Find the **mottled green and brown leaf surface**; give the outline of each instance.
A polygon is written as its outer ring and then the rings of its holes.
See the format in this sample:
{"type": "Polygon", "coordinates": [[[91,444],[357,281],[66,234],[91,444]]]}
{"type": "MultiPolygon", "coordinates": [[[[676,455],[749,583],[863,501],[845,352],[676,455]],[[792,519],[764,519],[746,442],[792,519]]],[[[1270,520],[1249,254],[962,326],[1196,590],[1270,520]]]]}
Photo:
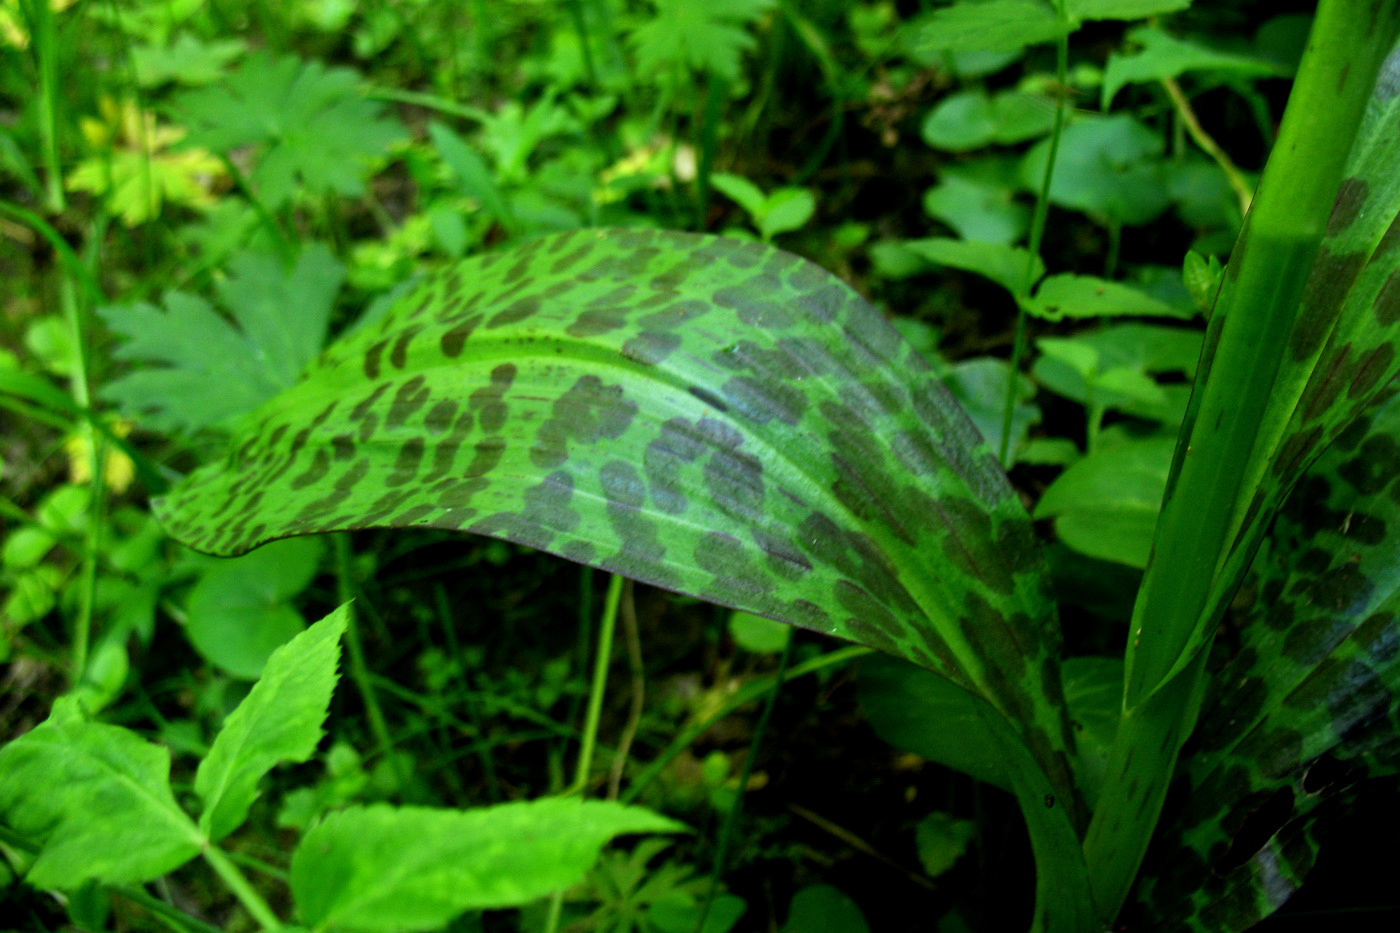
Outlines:
{"type": "Polygon", "coordinates": [[[1242,930],[1272,911],[1298,887],[1317,854],[1313,817],[1318,808],[1351,791],[1359,780],[1400,771],[1400,488],[1400,400],[1398,396],[1355,424],[1324,454],[1291,495],[1253,569],[1240,617],[1217,638],[1215,687],[1178,777],[1178,810],[1165,814],[1156,851],[1162,870],[1146,892],[1154,927],[1184,925],[1206,930],[1242,930]]]}
{"type": "MultiPolygon", "coordinates": [[[[1207,617],[1215,615],[1228,600],[1271,516],[1312,461],[1372,403],[1400,370],[1400,170],[1400,50],[1394,50],[1383,66],[1327,225],[1326,234],[1304,293],[1301,308],[1270,396],[1257,443],[1245,470],[1254,497],[1239,502],[1232,530],[1234,540],[1222,561],[1207,617]]],[[[1242,249],[1268,248],[1243,237],[1242,249]]],[[[1226,271],[1238,268],[1241,256],[1235,256],[1226,271]]]]}
{"type": "Polygon", "coordinates": [[[193,547],[233,555],[278,537],[364,527],[436,527],[497,536],[676,591],[870,645],[927,666],[988,699],[1015,723],[1058,787],[1070,786],[1063,751],[1072,745],[1060,706],[1056,620],[1031,523],[990,451],[929,366],[870,305],[825,270],[767,246],[667,232],[594,230],[551,236],[466,261],[407,295],[378,325],[360,329],[327,352],[305,381],[249,416],[226,459],[201,469],[155,507],[172,533],[193,547]]]}

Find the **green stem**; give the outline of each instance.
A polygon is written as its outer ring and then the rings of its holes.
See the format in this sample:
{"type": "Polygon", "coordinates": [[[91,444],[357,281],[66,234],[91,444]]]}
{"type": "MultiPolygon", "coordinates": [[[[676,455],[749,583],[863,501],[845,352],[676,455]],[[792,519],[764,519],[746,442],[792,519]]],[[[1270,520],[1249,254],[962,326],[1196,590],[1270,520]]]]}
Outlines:
{"type": "MultiPolygon", "coordinates": [[[[610,576],[598,638],[593,673],[574,782],[561,792],[560,796],[570,796],[576,793],[583,793],[588,784],[610,664],[617,618],[623,590],[624,578],[615,574],[610,576]]],[[[557,933],[562,914],[564,892],[561,888],[551,897],[544,927],[545,933],[557,933]]]]}
{"type": "Polygon", "coordinates": [[[262,930],[275,930],[283,925],[267,903],[233,862],[217,847],[209,844],[202,853],[206,861],[253,918],[262,930]]]}
{"type": "Polygon", "coordinates": [[[560,794],[566,796],[583,792],[588,783],[592,768],[592,761],[596,747],[597,734],[612,653],[612,649],[624,579],[617,575],[611,575],[606,593],[604,610],[599,632],[592,680],[581,740],[581,744],[573,783],[560,794]]]}
{"type": "Polygon", "coordinates": [[[42,156],[45,168],[45,210],[52,214],[61,213],[66,207],[61,164],[59,156],[59,79],[58,44],[53,10],[49,0],[28,0],[22,5],[27,20],[38,73],[39,111],[42,156]]]}
{"type": "MultiPolygon", "coordinates": [[[[1019,386],[1020,372],[1025,352],[1027,322],[1026,305],[1036,277],[1036,269],[1048,217],[1050,191],[1067,109],[1064,96],[1058,96],[1046,164],[1034,209],[1025,274],[1016,293],[1017,314],[1003,410],[1002,427],[998,458],[1003,467],[1009,469],[1010,445],[1019,386]]],[[[1061,86],[1068,83],[1068,28],[1057,40],[1056,80],[1061,86]]],[[[1064,0],[1056,0],[1056,14],[1062,26],[1067,18],[1064,0]]]]}
{"type": "Polygon", "coordinates": [[[1149,563],[1131,621],[1122,719],[1112,749],[1103,793],[1084,844],[1098,904],[1110,920],[1126,899],[1154,829],[1179,750],[1193,724],[1201,690],[1205,652],[1228,595],[1234,566],[1246,558],[1249,547],[1232,547],[1259,484],[1272,428],[1264,416],[1350,149],[1382,61],[1400,27],[1400,0],[1385,0],[1384,7],[1338,0],[1322,0],[1273,153],[1215,307],[1187,419],[1182,429],[1149,563]]]}
{"type": "MultiPolygon", "coordinates": [[[[351,605],[348,611],[345,641],[350,657],[350,673],[365,706],[368,719],[380,753],[388,760],[400,783],[401,790],[406,788],[410,777],[399,758],[393,754],[393,741],[381,709],[366,660],[358,626],[358,614],[351,605]]],[[[356,596],[348,535],[341,533],[332,536],[336,562],[338,596],[341,603],[351,603],[356,596]]]]}

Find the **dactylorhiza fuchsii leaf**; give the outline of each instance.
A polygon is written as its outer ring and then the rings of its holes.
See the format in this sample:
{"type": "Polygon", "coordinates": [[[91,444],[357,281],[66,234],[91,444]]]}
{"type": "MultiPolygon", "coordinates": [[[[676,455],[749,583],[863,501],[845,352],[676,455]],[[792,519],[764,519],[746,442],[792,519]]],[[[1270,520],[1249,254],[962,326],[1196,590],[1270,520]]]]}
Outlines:
{"type": "Polygon", "coordinates": [[[765,245],[660,231],[590,230],[550,236],[470,259],[409,293],[375,325],[357,330],[325,353],[303,381],[247,418],[225,460],[202,468],[154,506],[171,533],[195,549],[233,555],[279,537],[366,527],[454,528],[510,540],[645,582],[878,648],[932,669],[998,708],[1016,728],[1060,793],[1072,793],[1066,758],[1072,746],[1057,673],[1058,630],[1044,566],[1028,517],[988,448],[924,359],[865,301],[825,270],[765,245]]]}
{"type": "MultiPolygon", "coordinates": [[[[1376,87],[1348,163],[1347,175],[1338,191],[1318,257],[1307,283],[1300,312],[1263,415],[1259,438],[1245,468],[1246,488],[1256,490],[1251,500],[1241,501],[1231,523],[1232,542],[1221,561],[1204,619],[1217,619],[1234,593],[1273,514],[1314,459],[1378,399],[1400,370],[1400,189],[1400,67],[1398,46],[1382,66],[1376,87]]],[[[1179,668],[1209,636],[1210,628],[1201,628],[1182,656],[1179,668]]],[[[1225,272],[1238,269],[1240,257],[1234,256],[1225,272]]],[[[1247,234],[1241,240],[1243,251],[1252,248],[1247,234]]]]}
{"type": "Polygon", "coordinates": [[[1313,824],[1320,807],[1352,793],[1361,779],[1400,773],[1400,533],[1400,395],[1354,424],[1317,462],[1289,497],[1252,569],[1238,618],[1219,633],[1212,656],[1214,686],[1177,776],[1177,809],[1165,811],[1159,836],[1143,877],[1154,879],[1142,893],[1149,928],[1242,930],[1275,910],[1300,884],[1318,854],[1313,824]]]}

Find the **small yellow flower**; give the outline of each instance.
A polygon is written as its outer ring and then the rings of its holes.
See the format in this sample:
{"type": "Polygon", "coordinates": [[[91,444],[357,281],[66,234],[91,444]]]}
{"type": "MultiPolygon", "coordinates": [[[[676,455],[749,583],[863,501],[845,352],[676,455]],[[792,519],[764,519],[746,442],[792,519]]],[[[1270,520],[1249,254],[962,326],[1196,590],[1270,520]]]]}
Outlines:
{"type": "MultiPolygon", "coordinates": [[[[86,484],[92,481],[92,432],[83,432],[69,437],[63,445],[68,458],[70,481],[74,484],[86,484]]],[[[103,480],[105,485],[114,492],[120,494],[129,487],[134,477],[134,464],[130,457],[118,447],[109,443],[105,447],[105,454],[103,462],[103,480]]],[[[127,437],[134,424],[127,419],[115,419],[109,426],[113,434],[119,437],[127,437]]]]}

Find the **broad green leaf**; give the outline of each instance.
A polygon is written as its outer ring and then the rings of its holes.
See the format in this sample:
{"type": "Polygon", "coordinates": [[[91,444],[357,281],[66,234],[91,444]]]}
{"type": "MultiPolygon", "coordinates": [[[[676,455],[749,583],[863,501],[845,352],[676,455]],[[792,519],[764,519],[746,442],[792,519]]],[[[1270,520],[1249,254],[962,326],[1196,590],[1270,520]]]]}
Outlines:
{"type": "Polygon", "coordinates": [[[770,240],[778,234],[799,229],[809,221],[815,212],[816,202],[815,197],[810,190],[792,187],[781,187],[772,192],[766,199],[762,213],[758,219],[760,234],[764,240],[770,240]]]}
{"type": "MultiPolygon", "coordinates": [[[[1169,198],[1163,177],[1161,157],[1165,145],[1161,136],[1128,114],[1079,119],[1071,122],[1062,134],[1049,195],[1054,204],[1131,225],[1145,224],[1156,218],[1168,206],[1169,198]]],[[[1049,156],[1050,140],[1035,145],[1026,156],[1022,171],[1023,183],[1031,190],[1038,190],[1049,156]]]]}
{"type": "Polygon", "coordinates": [[[1036,519],[1055,518],[1056,533],[1067,546],[1090,556],[1142,568],[1146,566],[1175,443],[1173,437],[1138,441],[1126,441],[1092,452],[1066,469],[1043,494],[1033,515],[1036,519]]]}
{"type": "Polygon", "coordinates": [[[350,808],[331,814],[306,834],[291,858],[290,883],[301,922],[316,930],[375,931],[413,931],[438,929],[466,910],[518,906],[575,883],[592,867],[604,845],[616,835],[684,831],[684,826],[647,810],[609,802],[551,798],[464,811],[380,805],[350,808]]]}
{"type": "Polygon", "coordinates": [[[1126,55],[1115,53],[1110,55],[1102,86],[1101,105],[1106,111],[1119,90],[1127,84],[1158,81],[1178,76],[1189,71],[1205,70],[1226,72],[1243,77],[1282,76],[1288,72],[1275,61],[1242,54],[1222,52],[1197,43],[1175,38],[1155,28],[1145,26],[1132,30],[1128,35],[1128,40],[1141,46],[1139,50],[1126,55]]]}
{"type": "Polygon", "coordinates": [[[957,152],[981,148],[992,144],[1013,145],[1050,133],[1054,123],[1054,105],[1044,99],[1018,91],[1006,91],[991,97],[982,89],[971,89],[945,97],[929,114],[922,125],[922,137],[931,147],[957,152]]]}
{"type": "Polygon", "coordinates": [[[1193,0],[1066,0],[1067,10],[1070,16],[1083,20],[1129,20],[1142,19],[1160,14],[1181,11],[1190,6],[1193,0]]]}
{"type": "Polygon", "coordinates": [[[198,855],[206,840],[175,802],[169,783],[170,752],[121,727],[85,721],[75,700],[60,699],[46,722],[0,749],[0,822],[20,835],[42,843],[42,849],[26,877],[37,888],[73,889],[92,879],[110,883],[143,883],[165,874],[198,855]]]}
{"type": "Polygon", "coordinates": [[[227,457],[196,472],[155,507],[172,534],[203,551],[239,553],[275,537],[366,527],[440,527],[501,537],[656,585],[897,653],[956,680],[1012,716],[1059,781],[1062,709],[1050,680],[1058,635],[1031,523],[989,450],[928,365],[873,308],[833,276],[802,260],[759,244],[664,232],[591,230],[548,237],[466,261],[405,296],[377,325],[356,331],[326,352],[306,380],[246,420],[227,457]]]}
{"type": "Polygon", "coordinates": [[[1066,659],[1063,666],[1064,691],[1076,734],[1077,758],[1075,772],[1091,808],[1097,799],[1107,768],[1110,750],[1116,734],[1121,706],[1124,663],[1122,657],[1078,657],[1066,659]]]}
{"type": "Polygon", "coordinates": [[[125,342],[115,356],[142,366],[110,383],[102,393],[152,428],[169,433],[227,425],[292,384],[325,341],[332,306],[343,276],[343,270],[326,248],[315,243],[302,252],[290,270],[270,255],[242,253],[231,262],[229,276],[219,286],[220,304],[230,312],[233,324],[202,298],[181,292],[167,293],[163,310],[146,303],[100,307],[99,314],[125,342]]]}
{"type": "Polygon", "coordinates": [[[955,818],[944,812],[934,812],[922,819],[916,826],[916,844],[919,858],[926,874],[935,878],[949,871],[966,851],[969,844],[977,835],[977,825],[975,821],[955,818]]]}
{"type": "Polygon", "coordinates": [[[1157,325],[1128,323],[1110,325],[1069,338],[1041,338],[1036,345],[1043,355],[1033,366],[1033,376],[1044,388],[1091,408],[1097,407],[1163,423],[1173,428],[1179,424],[1186,408],[1189,386],[1184,382],[1158,383],[1152,377],[1165,374],[1179,374],[1189,379],[1194,372],[1202,340],[1200,331],[1157,325]]]}
{"type": "Polygon", "coordinates": [[[891,657],[872,656],[861,661],[858,680],[860,705],[875,732],[889,744],[1006,790],[1012,786],[995,738],[988,734],[978,709],[981,700],[942,677],[891,657]]]}
{"type": "Polygon", "coordinates": [[[1045,272],[1044,263],[1037,257],[1033,260],[1027,250],[997,243],[973,242],[948,238],[928,238],[908,241],[902,245],[931,263],[970,271],[988,278],[1015,294],[1030,275],[1030,281],[1038,280],[1045,272]]]}
{"type": "MultiPolygon", "coordinates": [[[[1006,395],[1010,366],[1005,360],[992,357],[977,357],[960,361],[946,369],[945,381],[950,391],[966,411],[979,432],[993,449],[1000,449],[1004,423],[1006,395]]],[[[1012,411],[1011,436],[1007,451],[1013,462],[1024,444],[1031,427],[1041,421],[1041,410],[1032,403],[1036,391],[1035,383],[1023,376],[1017,376],[1017,399],[1012,411]]]]}
{"type": "Polygon", "coordinates": [[[1238,604],[1240,617],[1217,637],[1210,661],[1219,669],[1180,774],[1185,790],[1163,820],[1156,880],[1143,888],[1153,926],[1191,925],[1195,929],[1240,930],[1272,912],[1302,881],[1317,855],[1313,823],[1325,805],[1346,797],[1361,779],[1400,773],[1400,534],[1400,397],[1394,397],[1343,434],[1295,488],[1260,553],[1238,604]]]}
{"type": "Polygon", "coordinates": [[[203,42],[188,33],[182,33],[168,47],[161,45],[142,45],[131,47],[129,52],[137,83],[145,88],[156,87],[171,82],[192,86],[208,84],[218,80],[227,66],[246,51],[246,43],[236,39],[208,42],[203,42]]]}
{"type": "Polygon", "coordinates": [[[687,0],[650,0],[656,8],[655,17],[636,27],[629,37],[629,43],[635,52],[640,73],[666,80],[677,72],[709,72],[730,81],[738,79],[742,55],[757,45],[747,28],[775,5],[776,0],[709,0],[701,5],[687,0]]]}
{"type": "Polygon", "coordinates": [[[288,602],[306,588],[318,570],[323,549],[315,538],[277,542],[255,553],[217,563],[206,572],[191,591],[187,609],[186,634],[202,656],[236,678],[257,679],[274,651],[305,629],[305,620],[288,602]]]}
{"type": "Polygon", "coordinates": [[[858,905],[842,891],[829,885],[809,885],[794,893],[789,909],[787,920],[779,933],[868,933],[869,928],[858,905]]]}
{"type": "Polygon", "coordinates": [[[1052,41],[1072,30],[1072,23],[1060,23],[1051,4],[1039,0],[962,0],[952,6],[936,10],[909,23],[907,44],[912,51],[994,51],[1019,49],[1025,46],[1052,41]]]}
{"type": "Polygon", "coordinates": [[[1014,199],[1014,189],[1008,185],[999,185],[980,178],[946,171],[941,177],[939,184],[925,191],[923,204],[926,214],[950,226],[961,239],[1009,246],[1023,237],[1029,228],[1030,208],[1014,199]]]}
{"type": "Polygon", "coordinates": [[[1090,276],[1064,274],[1047,277],[1040,285],[1033,296],[1025,304],[1026,311],[1033,316],[1054,321],[1072,318],[1137,316],[1148,317],[1186,317],[1191,315],[1127,285],[1090,276]]]}
{"type": "Polygon", "coordinates": [[[712,187],[740,205],[751,216],[756,218],[762,213],[767,198],[758,186],[748,179],[728,173],[713,173],[710,179],[712,187]]]}
{"type": "Polygon", "coordinates": [[[342,606],[273,652],[257,684],[226,720],[195,775],[195,790],[205,802],[199,826],[212,841],[217,841],[241,825],[258,794],[257,783],[277,763],[308,761],[319,741],[337,676],[336,669],[340,653],[339,642],[348,620],[347,606],[342,606]]]}
{"type": "Polygon", "coordinates": [[[365,99],[358,90],[359,76],[345,68],[326,69],[320,62],[305,62],[296,57],[260,52],[245,59],[222,83],[184,93],[175,102],[191,132],[190,142],[225,153],[253,144],[262,150],[250,178],[264,201],[272,207],[282,206],[299,190],[333,192],[350,197],[362,195],[373,161],[382,157],[390,145],[404,137],[403,128],[382,114],[383,106],[365,99]]]}
{"type": "Polygon", "coordinates": [[[793,631],[790,627],[766,618],[749,613],[735,612],[730,616],[728,628],[731,636],[738,645],[745,650],[757,653],[776,653],[781,651],[790,639],[793,631]]]}

